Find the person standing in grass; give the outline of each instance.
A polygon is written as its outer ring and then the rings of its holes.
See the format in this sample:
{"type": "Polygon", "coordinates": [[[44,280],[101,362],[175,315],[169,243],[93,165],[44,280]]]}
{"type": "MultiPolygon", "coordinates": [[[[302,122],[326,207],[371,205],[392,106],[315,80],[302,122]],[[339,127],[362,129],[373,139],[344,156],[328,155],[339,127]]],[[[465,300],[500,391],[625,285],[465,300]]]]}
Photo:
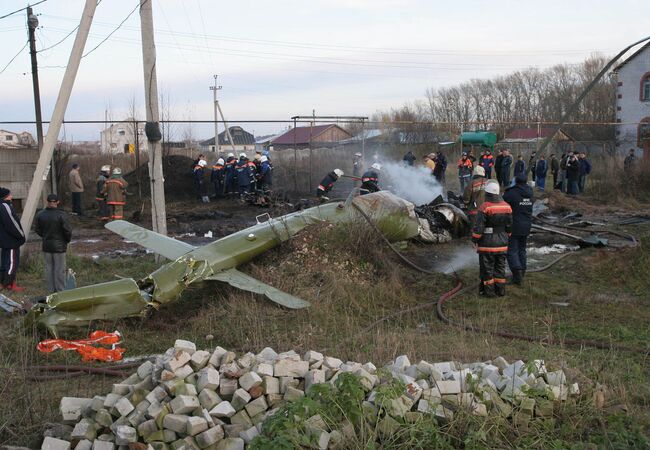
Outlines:
{"type": "Polygon", "coordinates": [[[555,155],[556,154],[551,154],[550,167],[552,175],[553,181],[552,188],[555,189],[557,188],[558,179],[560,168],[560,164],[555,155]]]}
{"type": "Polygon", "coordinates": [[[79,164],[74,163],[70,172],[69,173],[69,188],[71,193],[72,199],[72,212],[77,215],[81,216],[83,215],[82,202],[82,195],[84,191],[84,185],[81,177],[79,171],[79,164]]]}
{"type": "Polygon", "coordinates": [[[502,186],[506,187],[510,186],[511,182],[511,170],[513,159],[509,150],[504,148],[503,153],[503,157],[501,165],[501,182],[502,186]]]}
{"type": "Polygon", "coordinates": [[[47,198],[47,207],[38,213],[35,222],[35,232],[42,237],[42,249],[44,256],[46,282],[48,294],[65,290],[66,260],[66,255],[67,247],[72,237],[72,231],[67,215],[63,210],[59,208],[59,197],[55,194],[49,194],[47,198]]]}
{"type": "Polygon", "coordinates": [[[631,148],[628,155],[624,160],[624,170],[625,174],[629,176],[629,175],[633,174],[634,171],[636,166],[636,162],[635,149],[631,148]]]}
{"type": "Polygon", "coordinates": [[[23,231],[18,217],[13,208],[11,190],[0,187],[0,246],[1,250],[0,263],[0,280],[3,288],[16,292],[23,292],[24,288],[16,285],[16,275],[18,270],[20,259],[20,248],[25,242],[25,235],[23,231]]]}
{"type": "Polygon", "coordinates": [[[508,243],[507,258],[508,263],[512,276],[512,282],[518,285],[522,283],[527,267],[526,247],[527,243],[527,239],[531,229],[532,222],[533,190],[527,183],[527,175],[524,173],[516,175],[514,186],[507,188],[503,196],[503,200],[509,204],[512,210],[512,228],[508,243]]]}
{"type": "Polygon", "coordinates": [[[518,175],[526,174],[526,168],[525,163],[521,154],[519,154],[515,163],[514,168],[514,175],[515,179],[518,175]]]}
{"type": "Polygon", "coordinates": [[[567,193],[570,195],[577,195],[579,191],[578,185],[580,174],[580,163],[575,152],[571,152],[568,157],[566,165],[567,179],[567,193]]]}
{"type": "Polygon", "coordinates": [[[591,162],[587,158],[585,152],[580,152],[579,156],[580,168],[580,173],[579,177],[578,184],[579,193],[583,193],[585,189],[587,178],[591,171],[592,167],[591,162]]]}
{"type": "Polygon", "coordinates": [[[544,155],[541,155],[536,163],[535,172],[536,178],[535,182],[538,190],[543,191],[545,190],[545,185],[548,168],[547,162],[545,159],[544,155]]]}

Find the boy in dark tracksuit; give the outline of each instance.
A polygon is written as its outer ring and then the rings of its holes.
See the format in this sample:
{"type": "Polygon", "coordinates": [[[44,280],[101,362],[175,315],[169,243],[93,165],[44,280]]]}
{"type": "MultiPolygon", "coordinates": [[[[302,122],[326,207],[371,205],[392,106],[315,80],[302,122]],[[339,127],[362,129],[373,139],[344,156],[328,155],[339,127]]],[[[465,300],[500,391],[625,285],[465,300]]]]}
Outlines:
{"type": "Polygon", "coordinates": [[[495,180],[489,180],[486,184],[485,189],[486,195],[485,202],[479,206],[472,234],[472,240],[477,247],[479,258],[481,283],[479,289],[479,294],[487,297],[504,296],[506,281],[505,277],[506,257],[512,222],[512,208],[499,195],[499,183],[495,180]]]}
{"type": "Polygon", "coordinates": [[[512,207],[512,233],[509,240],[507,258],[509,267],[512,274],[512,280],[514,284],[521,284],[527,268],[526,253],[527,238],[530,233],[532,222],[533,194],[533,190],[527,183],[527,175],[524,173],[518,175],[515,181],[515,185],[506,190],[502,199],[512,207]]]}
{"type": "Polygon", "coordinates": [[[5,188],[0,188],[0,246],[1,250],[0,269],[0,281],[3,288],[16,292],[20,292],[25,289],[16,285],[16,276],[19,265],[20,255],[20,248],[25,242],[25,235],[22,229],[19,219],[14,210],[12,204],[12,196],[10,190],[5,188]]]}

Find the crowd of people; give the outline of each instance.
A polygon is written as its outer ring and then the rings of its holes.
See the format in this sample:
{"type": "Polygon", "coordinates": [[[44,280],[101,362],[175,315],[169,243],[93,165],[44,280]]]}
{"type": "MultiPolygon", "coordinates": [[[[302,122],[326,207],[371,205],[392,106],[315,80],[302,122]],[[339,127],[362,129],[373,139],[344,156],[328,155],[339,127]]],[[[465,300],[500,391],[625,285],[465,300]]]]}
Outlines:
{"type": "Polygon", "coordinates": [[[220,157],[210,169],[209,178],[207,174],[208,167],[205,155],[200,154],[192,165],[192,176],[194,188],[197,198],[207,204],[210,200],[208,181],[212,186],[212,198],[217,199],[235,195],[243,198],[248,194],[260,194],[265,195],[269,193],[272,187],[272,180],[273,166],[270,161],[268,151],[258,151],[251,162],[246,153],[241,153],[238,158],[232,153],[228,153],[225,160],[220,157]]]}

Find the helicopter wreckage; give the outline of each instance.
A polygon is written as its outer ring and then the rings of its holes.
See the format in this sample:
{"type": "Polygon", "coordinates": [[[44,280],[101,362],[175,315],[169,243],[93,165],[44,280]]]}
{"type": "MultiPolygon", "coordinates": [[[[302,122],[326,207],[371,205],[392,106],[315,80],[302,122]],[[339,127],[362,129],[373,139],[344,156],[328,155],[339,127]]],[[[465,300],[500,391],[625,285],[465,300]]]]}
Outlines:
{"type": "Polygon", "coordinates": [[[257,224],[200,247],[194,246],[121,220],[108,223],[106,228],[170,260],[148,276],[138,281],[126,278],[54,293],[32,307],[25,319],[27,323],[45,327],[56,336],[61,328],[87,325],[94,320],[111,320],[145,315],[149,310],[177,300],[190,284],[207,281],[221,281],[240,289],[263,295],[282,306],[293,310],[310,306],[309,302],[277,289],[238,270],[237,267],[288,240],[310,225],[323,222],[336,224],[358,222],[369,218],[391,242],[415,240],[431,243],[445,242],[468,233],[468,219],[461,209],[449,203],[444,203],[440,198],[428,205],[419,207],[387,191],[376,193],[348,198],[347,201],[327,203],[275,218],[266,214],[257,217],[257,224]]]}

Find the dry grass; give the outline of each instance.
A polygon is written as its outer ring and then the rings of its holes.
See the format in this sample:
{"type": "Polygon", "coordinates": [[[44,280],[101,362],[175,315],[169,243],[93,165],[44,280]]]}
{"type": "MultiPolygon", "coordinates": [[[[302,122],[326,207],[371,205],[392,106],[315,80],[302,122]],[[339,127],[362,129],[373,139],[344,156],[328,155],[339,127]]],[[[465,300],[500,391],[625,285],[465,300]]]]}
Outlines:
{"type": "MultiPolygon", "coordinates": [[[[650,425],[647,357],[626,353],[533,344],[471,333],[441,324],[432,309],[425,309],[384,322],[363,335],[357,333],[380,317],[433,299],[454,286],[454,280],[444,275],[424,276],[402,267],[366,229],[323,226],[314,227],[292,241],[249,264],[245,271],[278,287],[313,302],[311,309],[287,311],[260,297],[214,283],[205,283],[187,290],[181,301],[164,308],[147,321],[127,320],[96,325],[92,328],[122,331],[129,356],[162,352],[178,338],[192,339],[200,347],[221,346],[243,352],[257,352],[267,345],[279,350],[321,350],[343,359],[383,364],[404,353],[413,361],[478,361],[501,355],[510,360],[544,358],[553,366],[577,369],[576,375],[607,385],[609,395],[602,411],[593,406],[589,382],[581,384],[586,393],[579,405],[567,404],[556,410],[555,425],[547,429],[518,430],[506,424],[489,424],[490,433],[497,432],[504,447],[547,448],[552,441],[557,448],[567,448],[564,444],[612,439],[650,425]],[[630,410],[621,429],[611,416],[620,412],[622,403],[630,410]]],[[[539,335],[610,339],[621,344],[647,346],[650,311],[644,272],[650,253],[646,250],[646,246],[626,253],[594,252],[581,255],[543,274],[533,274],[524,288],[509,288],[509,297],[487,302],[471,295],[451,301],[447,308],[451,317],[490,329],[504,329],[539,335]],[[548,301],[568,298],[572,306],[565,310],[550,307],[548,301]],[[604,274],[609,270],[616,277],[627,274],[626,283],[609,283],[604,274]],[[617,293],[628,298],[625,309],[616,306],[617,293]],[[592,304],[596,294],[600,295],[598,305],[592,304]]],[[[57,420],[57,405],[61,395],[90,396],[107,392],[115,380],[102,377],[82,377],[63,382],[28,383],[19,376],[21,369],[31,364],[77,362],[76,354],[40,355],[33,350],[39,336],[4,319],[1,325],[0,359],[3,369],[0,373],[0,443],[37,445],[46,422],[57,420]]],[[[79,260],[80,279],[89,282],[110,278],[111,272],[124,272],[124,260],[107,261],[101,271],[79,260]]],[[[133,276],[141,276],[155,265],[147,258],[131,258],[133,276]]],[[[34,263],[26,283],[40,283],[39,265],[34,263]]],[[[477,273],[473,268],[462,272],[464,280],[473,280],[477,273]]],[[[459,421],[455,433],[476,433],[459,421]]],[[[436,252],[435,247],[410,249],[415,253],[436,252]]]]}

